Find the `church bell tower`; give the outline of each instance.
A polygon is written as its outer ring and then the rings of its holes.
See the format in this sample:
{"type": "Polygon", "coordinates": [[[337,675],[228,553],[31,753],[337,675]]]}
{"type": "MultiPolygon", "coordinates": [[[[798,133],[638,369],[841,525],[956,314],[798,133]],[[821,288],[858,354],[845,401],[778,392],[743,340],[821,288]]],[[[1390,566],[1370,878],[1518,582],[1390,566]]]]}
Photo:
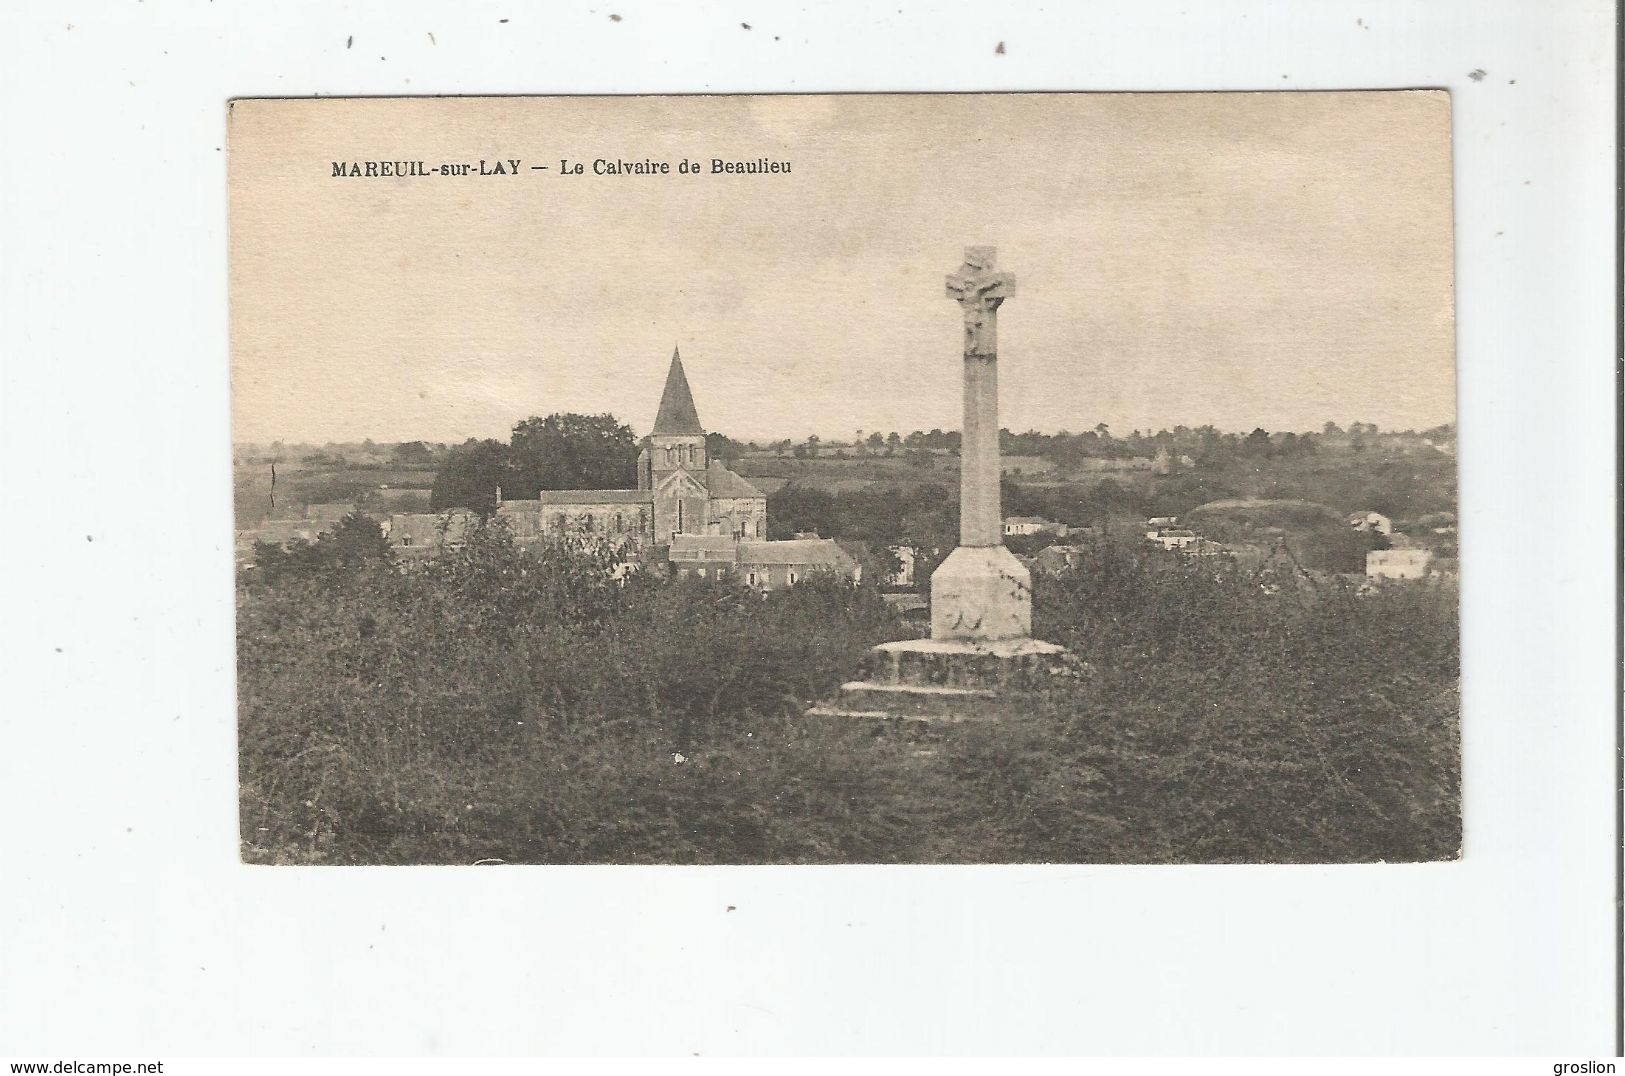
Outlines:
{"type": "Polygon", "coordinates": [[[678,351],[674,350],[658,412],[649,440],[638,461],[639,488],[653,492],[654,522],[657,542],[667,541],[674,534],[706,534],[709,517],[708,466],[705,431],[701,425],[678,351]]]}
{"type": "Polygon", "coordinates": [[[652,489],[664,475],[678,469],[703,475],[708,467],[705,431],[700,422],[678,350],[674,349],[663,393],[640,475],[640,488],[652,489]]]}

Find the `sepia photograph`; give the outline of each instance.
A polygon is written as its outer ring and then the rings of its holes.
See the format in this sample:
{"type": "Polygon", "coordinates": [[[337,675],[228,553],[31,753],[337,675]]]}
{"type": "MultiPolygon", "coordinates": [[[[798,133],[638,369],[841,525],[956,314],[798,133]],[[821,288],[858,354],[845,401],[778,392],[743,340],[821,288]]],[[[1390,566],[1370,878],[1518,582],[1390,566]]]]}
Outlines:
{"type": "Polygon", "coordinates": [[[1461,856],[1461,707],[1450,93],[1414,91],[234,100],[227,128],[240,855],[265,865],[1415,863],[1461,856]]]}

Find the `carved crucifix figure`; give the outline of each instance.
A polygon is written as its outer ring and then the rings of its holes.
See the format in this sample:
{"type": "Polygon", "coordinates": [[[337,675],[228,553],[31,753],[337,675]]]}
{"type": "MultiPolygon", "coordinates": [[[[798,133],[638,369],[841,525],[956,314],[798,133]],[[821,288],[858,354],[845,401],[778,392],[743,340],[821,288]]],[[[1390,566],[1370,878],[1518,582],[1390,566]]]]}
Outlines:
{"type": "Polygon", "coordinates": [[[946,279],[946,295],[961,304],[964,317],[965,335],[964,353],[967,360],[974,357],[990,362],[996,360],[996,311],[1005,299],[1013,296],[1015,289],[1014,274],[994,272],[996,252],[991,246],[967,247],[964,263],[960,270],[946,279]]]}

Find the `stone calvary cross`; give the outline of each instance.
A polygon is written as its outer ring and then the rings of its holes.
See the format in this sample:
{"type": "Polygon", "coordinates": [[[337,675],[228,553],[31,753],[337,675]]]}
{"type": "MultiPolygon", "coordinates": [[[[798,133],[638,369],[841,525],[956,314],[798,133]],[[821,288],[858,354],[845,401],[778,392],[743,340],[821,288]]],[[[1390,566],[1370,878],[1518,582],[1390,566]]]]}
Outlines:
{"type": "Polygon", "coordinates": [[[994,271],[995,251],[990,247],[969,247],[961,270],[946,279],[947,296],[959,302],[964,317],[964,395],[960,461],[960,544],[931,577],[931,638],[988,641],[1025,638],[1031,634],[1030,572],[1002,545],[999,428],[997,396],[997,310],[1015,291],[1014,276],[994,271]]]}
{"type": "Polygon", "coordinates": [[[997,310],[1015,291],[1014,275],[996,272],[993,247],[967,247],[963,266],[946,280],[946,295],[960,304],[964,320],[964,407],[961,437],[961,543],[931,576],[931,638],[896,641],[873,648],[866,662],[867,679],[844,684],[836,704],[811,709],[808,715],[948,721],[997,719],[999,695],[1027,687],[1059,671],[1079,668],[1075,660],[1061,647],[1031,638],[1032,598],[1030,571],[1003,545],[1000,502],[999,426],[997,400],[997,310]]]}

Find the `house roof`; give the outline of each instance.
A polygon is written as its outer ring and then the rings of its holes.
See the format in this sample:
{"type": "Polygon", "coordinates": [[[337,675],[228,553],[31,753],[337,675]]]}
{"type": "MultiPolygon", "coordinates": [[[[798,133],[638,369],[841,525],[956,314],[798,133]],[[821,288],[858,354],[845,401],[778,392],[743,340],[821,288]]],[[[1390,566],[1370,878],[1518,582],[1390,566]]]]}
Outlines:
{"type": "Polygon", "coordinates": [[[712,498],[763,498],[764,494],[749,482],[725,467],[720,462],[712,461],[708,466],[705,476],[705,483],[712,498]]]}
{"type": "Polygon", "coordinates": [[[1005,525],[1049,525],[1049,521],[1041,517],[1023,516],[1017,516],[1013,517],[1006,517],[1004,521],[1005,525]]]}
{"type": "Polygon", "coordinates": [[[540,505],[587,505],[644,504],[653,502],[652,492],[641,490],[542,490],[534,503],[540,505]]]}
{"type": "Polygon", "coordinates": [[[705,432],[699,419],[678,351],[674,348],[673,354],[657,416],[651,432],[655,435],[694,435],[703,436],[705,432]]]}
{"type": "Polygon", "coordinates": [[[701,550],[723,552],[731,557],[734,552],[738,539],[728,535],[678,534],[672,537],[669,548],[675,552],[701,550]]]}
{"type": "Polygon", "coordinates": [[[739,545],[738,563],[748,565],[798,565],[850,569],[856,567],[856,562],[832,539],[801,539],[800,540],[774,541],[740,540],[739,545]]]}

